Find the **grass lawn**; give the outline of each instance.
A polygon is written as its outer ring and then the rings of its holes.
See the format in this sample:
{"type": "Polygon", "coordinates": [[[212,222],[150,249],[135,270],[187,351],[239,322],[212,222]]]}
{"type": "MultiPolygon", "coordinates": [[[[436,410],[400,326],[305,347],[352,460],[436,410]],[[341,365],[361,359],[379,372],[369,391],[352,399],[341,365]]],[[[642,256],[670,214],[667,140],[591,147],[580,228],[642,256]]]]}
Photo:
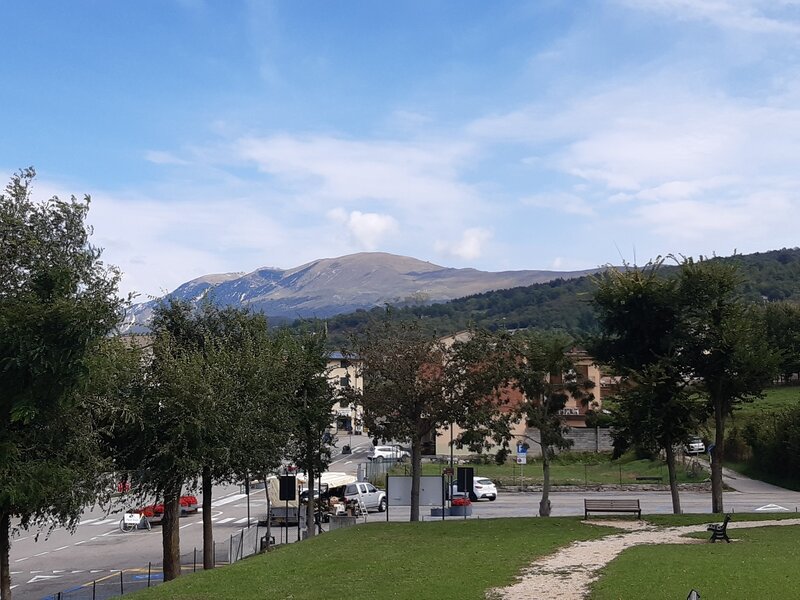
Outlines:
{"type": "Polygon", "coordinates": [[[800,403],[800,386],[783,386],[779,387],[775,387],[765,390],[765,397],[750,403],[746,403],[738,405],[734,413],[734,422],[741,426],[748,420],[754,416],[761,414],[776,412],[784,409],[797,407],[800,403]]]}
{"type": "Polygon", "coordinates": [[[368,524],[336,531],[216,570],[184,576],[173,582],[137,593],[134,597],[140,599],[241,600],[271,598],[313,599],[326,598],[385,598],[404,599],[435,598],[439,600],[483,600],[486,589],[511,584],[521,569],[537,557],[548,554],[574,540],[591,539],[612,533],[612,529],[581,524],[578,518],[516,518],[472,520],[448,522],[368,524]]]}
{"type": "Polygon", "coordinates": [[[692,588],[698,590],[703,598],[747,599],[762,598],[778,599],[797,598],[800,588],[800,571],[796,568],[800,557],[800,546],[797,542],[798,527],[766,527],[764,528],[728,531],[734,542],[730,544],[724,543],[685,545],[638,546],[625,551],[604,570],[603,575],[593,586],[591,600],[646,598],[650,600],[686,598],[692,588]]]}
{"type": "MultiPolygon", "coordinates": [[[[556,462],[551,465],[551,481],[553,485],[632,484],[653,483],[637,481],[635,477],[650,476],[662,476],[665,484],[669,481],[666,465],[660,461],[622,459],[615,461],[606,459],[596,464],[575,462],[571,461],[563,463],[556,462]]],[[[530,459],[527,464],[521,467],[511,462],[502,465],[490,464],[472,464],[463,466],[472,466],[475,470],[475,476],[486,477],[502,485],[511,486],[542,484],[542,468],[540,462],[530,459]]],[[[702,470],[693,477],[684,466],[679,464],[678,475],[679,482],[695,482],[704,480],[708,475],[702,470]]],[[[440,475],[446,464],[423,463],[423,475],[440,475]]],[[[409,464],[399,465],[392,470],[392,474],[402,474],[410,469],[409,464]]],[[[595,455],[603,459],[604,455],[595,455]]]]}

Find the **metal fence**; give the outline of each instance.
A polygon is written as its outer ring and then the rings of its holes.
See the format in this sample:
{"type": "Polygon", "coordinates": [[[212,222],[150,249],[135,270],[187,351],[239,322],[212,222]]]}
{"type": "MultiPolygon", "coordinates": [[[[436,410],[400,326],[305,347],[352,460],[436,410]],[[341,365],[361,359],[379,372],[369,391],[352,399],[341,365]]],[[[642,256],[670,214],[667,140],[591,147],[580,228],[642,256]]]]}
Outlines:
{"type": "MultiPolygon", "coordinates": [[[[133,593],[142,589],[155,586],[163,582],[163,573],[161,564],[148,563],[145,567],[116,570],[93,581],[46,596],[41,600],[105,600],[133,593]]],[[[214,565],[219,566],[233,563],[260,552],[268,529],[256,524],[230,535],[228,539],[219,540],[214,542],[214,565]]],[[[203,548],[194,548],[180,556],[183,574],[203,570],[203,548]]],[[[277,528],[272,528],[274,537],[277,528]]]]}

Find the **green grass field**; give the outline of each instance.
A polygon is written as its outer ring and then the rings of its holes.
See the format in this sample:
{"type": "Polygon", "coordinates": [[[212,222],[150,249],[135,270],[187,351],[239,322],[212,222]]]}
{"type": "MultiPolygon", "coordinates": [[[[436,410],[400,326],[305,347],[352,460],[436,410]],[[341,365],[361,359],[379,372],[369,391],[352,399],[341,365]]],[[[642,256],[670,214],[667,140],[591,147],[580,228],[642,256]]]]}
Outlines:
{"type": "Polygon", "coordinates": [[[581,524],[578,518],[513,518],[420,523],[377,523],[339,530],[219,569],[185,576],[176,581],[141,592],[133,597],[139,599],[244,600],[270,598],[284,598],[317,600],[323,598],[373,598],[459,600],[484,599],[486,589],[510,584],[521,569],[535,558],[550,553],[574,540],[592,539],[611,533],[612,529],[581,524]]]}
{"type": "Polygon", "coordinates": [[[797,542],[798,527],[771,527],[729,531],[734,542],[713,544],[638,546],[625,551],[605,569],[602,576],[593,586],[590,600],[603,600],[641,598],[652,600],[685,598],[693,588],[699,591],[702,598],[717,598],[749,600],[757,598],[784,599],[800,597],[800,572],[796,567],[800,554],[800,546],[797,542]]]}
{"type": "MultiPolygon", "coordinates": [[[[575,455],[570,455],[570,459],[566,462],[557,461],[551,465],[551,484],[556,485],[638,484],[653,483],[637,481],[637,477],[650,476],[662,477],[665,484],[669,481],[666,465],[660,461],[621,459],[613,462],[605,455],[586,455],[587,460],[594,456],[599,463],[583,463],[574,461],[575,455]]],[[[475,469],[475,476],[486,477],[504,486],[516,486],[541,484],[543,479],[541,463],[530,459],[527,465],[521,466],[511,463],[502,465],[490,464],[468,464],[475,469]]],[[[702,481],[709,475],[704,471],[695,471],[693,476],[691,470],[681,462],[678,471],[678,481],[683,483],[702,481]]],[[[439,475],[447,465],[423,463],[423,475],[439,475]]],[[[406,464],[395,468],[392,472],[399,474],[407,472],[410,467],[406,464]]]]}
{"type": "Polygon", "coordinates": [[[767,414],[779,411],[784,409],[796,407],[800,405],[800,386],[783,386],[781,387],[776,387],[765,390],[765,397],[757,400],[751,403],[744,403],[739,405],[734,412],[734,421],[740,425],[751,418],[760,414],[767,414]]]}
{"type": "MultiPolygon", "coordinates": [[[[313,599],[351,596],[402,599],[434,598],[438,600],[485,599],[487,590],[508,585],[533,560],[577,540],[596,539],[619,532],[611,528],[583,524],[577,517],[541,519],[535,518],[497,519],[418,523],[377,523],[340,530],[212,571],[184,575],[176,581],[133,594],[134,598],[157,600],[243,600],[269,598],[313,599]]],[[[795,569],[800,553],[797,526],[729,530],[734,543],[638,546],[624,552],[606,567],[592,589],[591,600],[647,598],[652,600],[685,598],[692,586],[706,598],[746,599],[759,598],[795,598],[800,587],[800,572],[795,569]]],[[[719,515],[662,515],[645,517],[649,522],[662,526],[702,524],[721,521],[719,515]]],[[[735,515],[737,521],[789,518],[797,515],[735,515]]]]}

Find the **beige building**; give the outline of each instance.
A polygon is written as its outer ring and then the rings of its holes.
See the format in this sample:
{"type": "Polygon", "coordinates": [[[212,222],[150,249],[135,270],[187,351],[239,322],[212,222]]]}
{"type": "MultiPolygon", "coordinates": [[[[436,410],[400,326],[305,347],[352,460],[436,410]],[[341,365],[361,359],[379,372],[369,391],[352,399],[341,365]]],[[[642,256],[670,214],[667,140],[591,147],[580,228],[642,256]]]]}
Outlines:
{"type": "MultiPolygon", "coordinates": [[[[363,380],[358,374],[359,359],[344,355],[340,352],[330,352],[328,360],[327,372],[329,381],[338,390],[346,390],[351,388],[359,392],[363,391],[363,380]]],[[[333,407],[332,429],[334,433],[340,435],[353,434],[357,435],[363,433],[363,409],[360,405],[348,404],[344,406],[338,402],[333,407]]]]}
{"type": "MultiPolygon", "coordinates": [[[[594,382],[593,394],[595,398],[587,405],[571,396],[567,400],[565,406],[560,412],[564,418],[564,422],[568,427],[581,429],[586,428],[586,416],[588,410],[599,410],[602,405],[602,392],[608,387],[601,385],[602,379],[600,369],[585,351],[575,348],[570,352],[578,377],[594,382]]],[[[513,454],[518,443],[528,443],[528,453],[532,456],[540,455],[538,430],[528,427],[523,420],[519,420],[512,425],[511,449],[513,454]]],[[[428,454],[451,455],[451,440],[456,438],[464,431],[454,424],[452,426],[438,429],[435,439],[427,440],[426,449],[428,454]]],[[[516,390],[508,390],[509,403],[505,410],[511,411],[525,401],[523,394],[516,390]]],[[[449,347],[457,339],[462,342],[469,333],[461,332],[442,340],[449,347]]],[[[467,448],[459,449],[453,445],[452,452],[453,456],[463,456],[474,454],[467,448]]],[[[555,384],[563,379],[563,375],[551,375],[555,384]]],[[[488,452],[494,454],[500,447],[493,447],[488,452]]]]}

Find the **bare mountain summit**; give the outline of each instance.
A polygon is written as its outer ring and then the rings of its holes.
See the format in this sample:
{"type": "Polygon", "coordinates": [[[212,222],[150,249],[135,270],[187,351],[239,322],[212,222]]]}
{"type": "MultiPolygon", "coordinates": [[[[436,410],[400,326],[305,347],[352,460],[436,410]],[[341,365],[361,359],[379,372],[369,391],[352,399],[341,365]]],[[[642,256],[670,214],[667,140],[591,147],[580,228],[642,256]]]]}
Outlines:
{"type": "MultiPolygon", "coordinates": [[[[579,277],[598,270],[565,272],[533,270],[494,272],[487,272],[469,268],[459,269],[444,267],[412,258],[384,253],[360,253],[336,258],[321,259],[290,269],[262,268],[247,274],[238,273],[203,276],[183,284],[167,296],[195,302],[207,297],[217,305],[245,307],[264,312],[267,316],[293,319],[300,317],[323,317],[390,304],[442,302],[478,293],[546,282],[554,279],[579,277]]],[[[137,329],[146,324],[157,299],[133,306],[129,322],[131,328],[137,329]]]]}

